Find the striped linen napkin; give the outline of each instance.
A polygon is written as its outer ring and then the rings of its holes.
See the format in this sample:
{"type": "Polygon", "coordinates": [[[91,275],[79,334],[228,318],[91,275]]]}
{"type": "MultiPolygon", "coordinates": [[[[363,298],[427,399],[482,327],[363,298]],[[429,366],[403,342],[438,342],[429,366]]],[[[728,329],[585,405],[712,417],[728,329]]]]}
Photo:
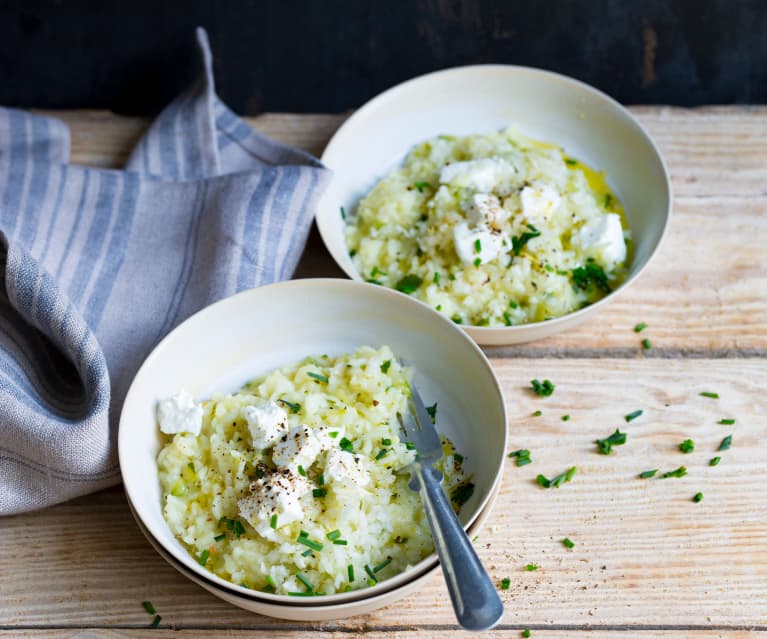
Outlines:
{"type": "Polygon", "coordinates": [[[220,102],[214,91],[210,49],[205,31],[197,29],[204,69],[203,80],[168,106],[136,147],[124,171],[98,170],[69,164],[69,132],[61,121],[14,110],[0,108],[0,514],[18,513],[50,505],[117,483],[116,428],[122,402],[136,370],[154,345],[170,330],[200,308],[239,291],[291,277],[304,246],[318,198],[330,174],[314,157],[259,135],[220,102]]]}

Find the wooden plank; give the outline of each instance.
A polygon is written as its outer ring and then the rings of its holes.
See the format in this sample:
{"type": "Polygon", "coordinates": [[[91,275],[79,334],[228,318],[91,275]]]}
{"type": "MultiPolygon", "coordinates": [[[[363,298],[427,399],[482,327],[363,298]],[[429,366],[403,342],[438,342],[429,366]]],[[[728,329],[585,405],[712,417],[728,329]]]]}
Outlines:
{"type": "MultiPolygon", "coordinates": [[[[764,427],[767,362],[759,359],[639,360],[616,359],[550,360],[505,359],[494,362],[509,408],[510,449],[530,448],[534,462],[526,467],[506,466],[502,491],[491,518],[477,541],[478,550],[494,580],[511,577],[512,587],[501,594],[507,603],[506,626],[606,627],[767,626],[767,524],[763,483],[767,443],[764,427]],[[609,456],[599,455],[593,442],[619,426],[628,433],[628,442],[609,456]],[[543,490],[533,481],[537,473],[553,476],[572,465],[579,467],[574,480],[558,489],[543,490]],[[690,471],[685,478],[640,480],[636,474],[649,468],[672,469],[684,464],[690,471]],[[550,398],[539,398],[526,389],[532,376],[552,379],[557,389],[550,398]],[[676,448],[685,437],[695,440],[696,451],[686,456],[676,448]],[[721,438],[733,432],[732,450],[716,453],[721,438]],[[622,416],[640,407],[645,413],[627,425],[622,416]],[[719,401],[699,396],[700,391],[718,391],[719,401]],[[570,551],[559,541],[566,535],[577,544],[570,551]],[[717,425],[720,418],[737,418],[735,426],[717,425]],[[708,460],[718,453],[723,461],[710,468],[708,460]],[[690,501],[699,490],[706,496],[700,504],[690,501]],[[536,572],[525,571],[528,562],[540,565],[536,572]],[[541,417],[529,417],[537,408],[544,412],[541,417]]],[[[112,489],[37,513],[0,520],[0,627],[65,625],[130,626],[148,623],[140,601],[151,599],[166,623],[179,628],[227,628],[292,629],[296,625],[247,613],[220,601],[182,577],[158,557],[133,524],[120,489],[112,489]]],[[[436,574],[414,595],[389,608],[362,617],[314,626],[310,628],[341,631],[422,628],[453,628],[454,621],[442,580],[436,574]]]]}

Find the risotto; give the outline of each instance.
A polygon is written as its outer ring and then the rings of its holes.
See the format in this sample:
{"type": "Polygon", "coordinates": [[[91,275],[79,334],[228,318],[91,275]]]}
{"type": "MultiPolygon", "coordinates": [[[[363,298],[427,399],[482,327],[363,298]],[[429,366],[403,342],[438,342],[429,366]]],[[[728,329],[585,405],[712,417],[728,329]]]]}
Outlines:
{"type": "MultiPolygon", "coordinates": [[[[367,587],[405,570],[433,552],[432,539],[418,495],[407,488],[408,474],[398,472],[416,459],[413,444],[402,440],[396,413],[407,411],[411,370],[400,365],[389,347],[364,347],[340,357],[315,356],[252,381],[237,392],[199,403],[184,392],[158,403],[158,420],[166,441],[158,457],[164,516],[172,531],[202,566],[228,581],[265,592],[306,596],[335,593],[367,587]]],[[[473,485],[463,469],[463,459],[443,437],[443,457],[437,465],[445,474],[444,486],[456,510],[472,495],[473,485]]],[[[429,410],[436,416],[436,404],[429,410]]]]}
{"type": "Polygon", "coordinates": [[[420,299],[458,323],[485,326],[513,325],[546,320],[575,311],[605,296],[625,278],[629,235],[620,201],[609,188],[603,175],[564,153],[561,148],[528,138],[509,129],[485,135],[441,136],[418,144],[401,165],[381,180],[346,219],[345,236],[354,265],[367,281],[397,289],[420,299]]]}

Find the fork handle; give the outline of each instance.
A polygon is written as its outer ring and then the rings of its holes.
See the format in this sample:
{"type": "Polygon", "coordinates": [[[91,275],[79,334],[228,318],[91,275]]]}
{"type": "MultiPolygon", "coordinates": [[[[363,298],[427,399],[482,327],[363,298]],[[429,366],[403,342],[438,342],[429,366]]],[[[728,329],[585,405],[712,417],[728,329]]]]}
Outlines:
{"type": "Polygon", "coordinates": [[[453,607],[459,624],[467,630],[478,631],[490,629],[499,623],[503,615],[503,605],[497,591],[480,561],[471,543],[456,516],[440,484],[442,474],[437,470],[417,463],[411,478],[410,488],[419,492],[431,530],[436,550],[441,563],[453,607]]]}

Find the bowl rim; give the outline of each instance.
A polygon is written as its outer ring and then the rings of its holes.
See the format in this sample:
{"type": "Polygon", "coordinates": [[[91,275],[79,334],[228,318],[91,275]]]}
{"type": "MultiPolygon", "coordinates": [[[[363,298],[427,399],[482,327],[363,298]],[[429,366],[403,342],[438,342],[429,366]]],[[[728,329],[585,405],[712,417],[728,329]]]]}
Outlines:
{"type": "MultiPolygon", "coordinates": [[[[327,165],[327,157],[334,152],[339,140],[351,126],[398,93],[420,83],[448,76],[475,73],[479,71],[497,70],[543,77],[553,82],[558,82],[584,92],[605,103],[621,114],[635,130],[652,151],[662,173],[665,201],[662,224],[658,240],[648,255],[644,264],[628,277],[616,288],[599,300],[583,308],[552,319],[511,326],[492,326],[462,325],[463,329],[471,335],[475,333],[482,343],[491,344],[481,338],[500,331],[510,336],[544,324],[551,329],[549,333],[557,332],[557,327],[563,323],[578,323],[593,312],[612,301],[623,291],[636,281],[657,254],[667,235],[673,208],[673,190],[668,168],[657,144],[640,122],[628,109],[606,93],[580,80],[552,71],[524,65],[496,64],[477,64],[456,66],[423,74],[394,85],[373,97],[352,113],[335,132],[325,147],[320,160],[327,165]]],[[[315,213],[316,225],[326,249],[340,269],[354,281],[363,281],[361,274],[339,261],[330,247],[329,236],[328,215],[321,215],[319,206],[315,213]]],[[[427,306],[424,301],[415,300],[427,306]]]]}
{"type": "MultiPolygon", "coordinates": [[[[398,291],[363,282],[338,278],[307,278],[295,280],[289,280],[245,290],[204,307],[183,321],[164,337],[152,350],[138,369],[126,394],[119,420],[117,437],[118,447],[118,459],[125,493],[136,513],[136,517],[169,554],[182,565],[199,576],[207,578],[218,586],[227,588],[233,592],[251,599],[255,598],[272,604],[295,603],[295,598],[285,595],[271,594],[244,588],[208,571],[193,561],[187,550],[182,554],[167,546],[153,528],[141,515],[141,502],[136,500],[132,492],[132,484],[125,479],[124,469],[131,465],[130,459],[124,451],[123,438],[129,437],[130,430],[126,423],[126,409],[136,391],[136,384],[143,371],[153,363],[168,342],[173,339],[178,330],[194,320],[199,322],[222,306],[233,303],[233,300],[258,295],[268,295],[278,289],[298,288],[308,286],[332,286],[347,288],[351,291],[363,289],[375,295],[393,297],[411,306],[415,312],[424,313],[424,307],[433,321],[441,322],[459,339],[466,345],[484,369],[498,399],[503,423],[503,443],[499,463],[490,486],[486,494],[463,526],[464,530],[469,529],[480,516],[491,501],[502,483],[506,449],[508,445],[508,417],[504,395],[499,381],[487,357],[474,340],[447,318],[409,296],[398,291]]],[[[387,581],[433,569],[439,561],[434,551],[408,569],[370,588],[373,596],[408,583],[410,578],[397,586],[384,587],[387,581]]],[[[313,597],[311,602],[318,606],[328,602],[343,603],[347,598],[353,600],[355,591],[313,597]]],[[[173,536],[168,528],[167,534],[173,536]]]]}

